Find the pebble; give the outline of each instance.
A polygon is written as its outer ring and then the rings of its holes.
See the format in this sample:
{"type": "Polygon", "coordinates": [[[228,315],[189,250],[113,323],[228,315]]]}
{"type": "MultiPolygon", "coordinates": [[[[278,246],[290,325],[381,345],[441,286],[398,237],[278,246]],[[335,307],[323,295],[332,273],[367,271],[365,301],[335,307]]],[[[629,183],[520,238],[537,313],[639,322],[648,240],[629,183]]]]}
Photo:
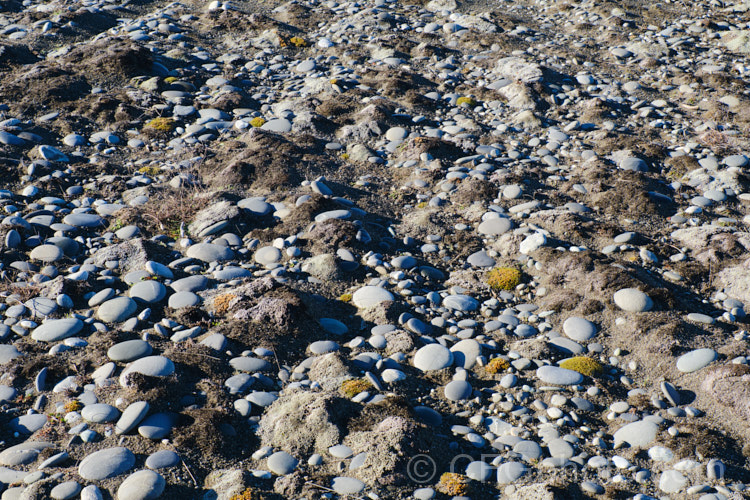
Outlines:
{"type": "MultiPolygon", "coordinates": [[[[129,2],[84,2],[72,10],[36,0],[27,0],[2,11],[0,31],[12,44],[0,48],[6,78],[0,112],[3,175],[1,233],[0,411],[7,430],[0,447],[2,498],[80,498],[233,497],[251,486],[254,495],[304,496],[297,468],[331,478],[320,495],[435,498],[442,468],[418,482],[383,450],[415,458],[414,431],[395,411],[403,391],[442,458],[459,460],[456,471],[481,484],[471,497],[529,498],[550,482],[596,497],[619,485],[637,498],[678,497],[727,498],[748,488],[734,466],[690,451],[690,442],[742,421],[742,393],[734,391],[747,359],[742,350],[750,274],[743,257],[750,200],[743,177],[750,155],[742,138],[748,38],[740,6],[698,1],[696,19],[657,3],[645,19],[622,8],[573,3],[564,9],[513,2],[510,23],[493,6],[442,0],[415,3],[380,0],[255,5],[249,14],[229,0],[121,9],[129,2]],[[210,448],[191,449],[196,432],[246,452],[252,463],[214,458],[210,448]],[[485,272],[496,266],[521,268],[524,280],[507,290],[490,289],[485,272]],[[558,366],[569,356],[591,356],[606,367],[593,378],[558,366]],[[341,397],[341,382],[361,378],[373,386],[348,400],[341,397]],[[663,346],[673,330],[680,332],[678,355],[663,346]],[[693,271],[710,266],[712,279],[698,284],[693,271]],[[344,424],[366,419],[378,418],[355,432],[344,424]],[[408,477],[403,484],[384,486],[394,474],[408,477]],[[495,35],[502,33],[515,44],[510,51],[495,35]],[[220,295],[237,297],[223,310],[220,295]],[[625,445],[648,452],[615,451],[625,445]]],[[[737,450],[747,444],[737,432],[727,438],[737,450]]]]}
{"type": "Polygon", "coordinates": [[[77,334],[83,329],[84,325],[82,321],[76,318],[64,318],[62,319],[50,320],[44,323],[33,330],[31,336],[35,340],[45,342],[56,342],[73,336],[77,334]]]}
{"type": "Polygon", "coordinates": [[[160,450],[148,456],[145,463],[146,467],[152,470],[157,470],[179,466],[181,460],[178,454],[171,450],[160,450]]]}
{"type": "Polygon", "coordinates": [[[340,495],[354,495],[364,491],[366,484],[356,478],[346,477],[335,477],[332,481],[331,488],[340,495]]]}
{"type": "Polygon", "coordinates": [[[218,261],[218,262],[230,260],[234,258],[234,253],[230,248],[212,243],[199,243],[188,248],[186,252],[187,256],[207,263],[218,261]]]}
{"type": "Polygon", "coordinates": [[[357,308],[364,309],[372,307],[384,302],[394,301],[394,296],[387,290],[377,286],[364,286],[356,291],[352,296],[352,302],[357,308]]]}
{"type": "Polygon", "coordinates": [[[152,348],[149,343],[139,339],[135,339],[116,344],[107,351],[107,355],[110,360],[118,362],[128,362],[150,355],[152,352],[152,348]]]}
{"type": "Polygon", "coordinates": [[[174,363],[168,358],[161,356],[146,356],[135,361],[130,364],[124,369],[119,378],[120,384],[125,387],[127,378],[130,373],[139,373],[143,375],[154,377],[166,377],[173,374],[175,370],[174,363]]]}
{"type": "Polygon", "coordinates": [[[563,324],[563,330],[566,335],[572,339],[579,342],[584,342],[593,338],[597,332],[596,324],[582,318],[576,317],[569,317],[563,324]]]}
{"type": "Polygon", "coordinates": [[[444,389],[445,397],[451,401],[467,400],[472,394],[472,387],[468,382],[461,380],[454,380],[447,384],[444,389]]]}
{"type": "Polygon", "coordinates": [[[468,312],[476,310],[479,306],[479,302],[475,299],[467,295],[462,295],[449,295],[443,299],[443,305],[448,308],[459,311],[468,312]]]}
{"type": "Polygon", "coordinates": [[[619,447],[623,444],[627,444],[632,447],[638,447],[642,448],[648,446],[656,437],[658,430],[658,425],[653,422],[644,420],[640,420],[626,424],[619,428],[613,435],[615,448],[619,447]]]}
{"type": "Polygon", "coordinates": [[[80,484],[74,481],[66,481],[55,486],[50,492],[50,497],[56,500],[65,500],[76,497],[78,495],[82,488],[80,484]]]}
{"type": "Polygon", "coordinates": [[[166,485],[166,480],[161,475],[151,470],[140,470],[128,476],[120,485],[117,491],[117,496],[118,500],[147,500],[159,498],[164,490],[166,485]]]}
{"type": "Polygon", "coordinates": [[[547,244],[547,239],[545,235],[539,232],[538,232],[526,237],[521,243],[518,250],[523,254],[529,254],[537,250],[543,246],[547,244]]]}
{"type": "Polygon", "coordinates": [[[151,280],[139,282],[132,286],[129,292],[130,297],[136,301],[148,304],[158,303],[166,296],[167,290],[165,286],[157,281],[149,281],[151,280]]]}
{"type": "MultiPolygon", "coordinates": [[[[466,476],[469,478],[480,482],[489,481],[494,471],[494,468],[488,464],[482,461],[474,461],[469,463],[466,469],[466,476]]],[[[415,494],[416,497],[416,491],[415,494]]]]}
{"type": "Polygon", "coordinates": [[[614,302],[620,309],[631,312],[643,312],[651,310],[653,306],[653,300],[647,295],[639,290],[632,288],[618,290],[614,295],[614,302]]]}
{"type": "Polygon", "coordinates": [[[673,406],[678,406],[680,402],[680,395],[675,386],[668,382],[662,381],[660,385],[661,392],[673,406]]]}
{"type": "Polygon", "coordinates": [[[104,423],[113,421],[119,417],[120,413],[116,408],[110,405],[101,403],[100,403],[86,405],[81,411],[81,415],[85,421],[96,423],[104,423]]]}
{"type": "Polygon", "coordinates": [[[122,447],[113,447],[94,452],[86,456],[81,462],[78,467],[78,474],[84,479],[91,481],[99,481],[120,475],[128,471],[134,467],[136,461],[136,457],[129,449],[122,447]]]}
{"type": "Polygon", "coordinates": [[[31,251],[30,256],[31,259],[40,261],[46,263],[51,263],[60,260],[64,255],[63,250],[57,246],[53,245],[44,244],[36,247],[31,251]]]}
{"type": "Polygon", "coordinates": [[[481,222],[477,228],[478,232],[484,235],[491,236],[498,236],[507,233],[512,227],[512,223],[509,218],[497,217],[495,218],[490,218],[481,222]]]}
{"type": "Polygon", "coordinates": [[[513,483],[522,477],[527,471],[527,467],[523,464],[519,462],[514,462],[513,461],[504,463],[497,468],[497,482],[501,484],[508,484],[513,483]]]}
{"type": "Polygon", "coordinates": [[[148,413],[150,406],[148,402],[144,401],[138,401],[130,404],[122,413],[115,426],[115,431],[118,435],[126,433],[130,431],[143,420],[148,413]]]}
{"type": "Polygon", "coordinates": [[[267,461],[269,469],[274,473],[278,475],[286,475],[292,473],[298,464],[297,460],[289,454],[283,451],[279,451],[271,455],[267,461]]]}
{"type": "Polygon", "coordinates": [[[100,305],[97,311],[97,317],[102,321],[109,323],[120,323],[131,317],[136,311],[138,307],[135,301],[128,297],[116,297],[105,302],[100,305]]]}
{"type": "Polygon", "coordinates": [[[414,358],[414,366],[423,372],[439,370],[452,366],[454,359],[453,353],[447,348],[439,344],[428,344],[417,351],[414,358]]]}
{"type": "Polygon", "coordinates": [[[155,440],[159,440],[164,438],[169,435],[176,421],[175,415],[170,413],[155,413],[142,420],[138,426],[138,433],[145,438],[155,440]]]}
{"type": "Polygon", "coordinates": [[[659,481],[659,489],[666,493],[676,493],[682,491],[687,484],[687,478],[680,472],[676,470],[666,470],[661,475],[659,481]]]}
{"type": "Polygon", "coordinates": [[[580,384],[583,380],[583,375],[575,371],[554,366],[546,365],[537,369],[536,374],[540,380],[546,383],[557,385],[573,385],[580,384]]]}

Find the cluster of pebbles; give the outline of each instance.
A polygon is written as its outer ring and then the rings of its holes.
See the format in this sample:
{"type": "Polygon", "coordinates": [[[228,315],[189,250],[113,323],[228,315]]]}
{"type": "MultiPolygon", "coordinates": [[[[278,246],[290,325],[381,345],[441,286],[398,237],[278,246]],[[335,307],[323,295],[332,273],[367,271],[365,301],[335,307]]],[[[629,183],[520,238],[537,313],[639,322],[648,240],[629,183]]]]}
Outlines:
{"type": "Polygon", "coordinates": [[[749,495],[750,375],[746,308],[750,303],[750,86],[750,3],[701,0],[693,2],[375,0],[325,1],[4,0],[0,6],[0,300],[0,499],[302,498],[733,499],[749,495]]]}

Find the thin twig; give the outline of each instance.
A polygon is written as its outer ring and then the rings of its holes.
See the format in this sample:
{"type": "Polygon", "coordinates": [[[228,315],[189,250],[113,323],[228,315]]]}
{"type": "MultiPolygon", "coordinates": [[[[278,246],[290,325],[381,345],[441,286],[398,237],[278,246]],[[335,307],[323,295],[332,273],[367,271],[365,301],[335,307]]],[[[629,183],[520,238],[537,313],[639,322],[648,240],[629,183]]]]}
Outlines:
{"type": "Polygon", "coordinates": [[[336,493],[336,491],[330,488],[325,487],[309,481],[308,481],[304,484],[314,487],[330,492],[336,493]]]}
{"type": "Polygon", "coordinates": [[[272,351],[274,355],[275,361],[279,370],[281,370],[281,367],[279,363],[278,358],[274,347],[272,350],[272,351]]]}
{"type": "Polygon", "coordinates": [[[184,460],[181,459],[182,464],[185,468],[193,482],[195,487],[197,487],[197,482],[191,471],[187,465],[184,460]]]}

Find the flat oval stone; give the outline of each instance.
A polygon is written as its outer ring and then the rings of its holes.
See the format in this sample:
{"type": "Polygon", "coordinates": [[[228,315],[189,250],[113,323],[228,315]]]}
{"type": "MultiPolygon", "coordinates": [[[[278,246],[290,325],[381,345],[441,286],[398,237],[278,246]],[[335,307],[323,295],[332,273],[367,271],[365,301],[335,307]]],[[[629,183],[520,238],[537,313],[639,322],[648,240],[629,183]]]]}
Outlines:
{"type": "Polygon", "coordinates": [[[129,292],[131,298],[150,304],[159,303],[166,295],[166,287],[160,282],[152,280],[145,280],[147,281],[142,281],[132,286],[129,292]]]}
{"type": "Polygon", "coordinates": [[[246,399],[257,406],[264,407],[268,406],[278,399],[278,396],[269,392],[255,391],[250,394],[246,396],[246,399]]]}
{"type": "Polygon", "coordinates": [[[201,243],[190,246],[187,250],[186,256],[206,262],[223,261],[234,259],[234,252],[228,247],[211,243],[201,243]]]}
{"type": "Polygon", "coordinates": [[[129,405],[123,412],[115,427],[115,431],[117,435],[120,435],[128,432],[144,419],[149,410],[150,406],[147,401],[138,401],[129,405]]]}
{"type": "Polygon", "coordinates": [[[627,157],[618,162],[618,166],[620,169],[639,172],[647,172],[648,170],[647,164],[642,159],[635,157],[627,157]]]}
{"type": "Polygon", "coordinates": [[[249,211],[253,215],[258,216],[262,216],[267,214],[273,210],[273,206],[265,201],[261,198],[255,197],[250,198],[246,198],[238,202],[237,205],[239,207],[249,211]]]}
{"type": "Polygon", "coordinates": [[[633,288],[627,288],[617,291],[614,295],[613,299],[615,303],[620,309],[631,312],[643,312],[651,310],[653,306],[653,301],[649,296],[637,289],[633,288]]]}
{"type": "Polygon", "coordinates": [[[11,419],[8,424],[11,431],[19,432],[21,434],[28,435],[32,434],[42,428],[47,422],[47,415],[41,414],[27,414],[11,419]]]}
{"type": "Polygon", "coordinates": [[[100,216],[95,214],[79,213],[73,213],[64,217],[63,222],[72,226],[82,228],[94,228],[106,226],[106,220],[100,216]]]}
{"type": "Polygon", "coordinates": [[[67,452],[63,451],[63,452],[58,453],[51,456],[38,465],[38,470],[52,467],[56,467],[66,461],[70,458],[67,452]]]}
{"type": "Polygon", "coordinates": [[[168,306],[173,309],[178,309],[188,307],[192,307],[200,305],[202,301],[201,297],[195,293],[188,291],[179,291],[169,297],[168,306]]]}
{"type": "Polygon", "coordinates": [[[715,319],[709,315],[698,313],[689,313],[687,316],[687,320],[705,324],[711,324],[715,323],[715,319]]]}
{"type": "Polygon", "coordinates": [[[512,462],[507,462],[498,467],[497,474],[497,481],[501,484],[509,484],[514,482],[524,475],[527,471],[527,467],[523,463],[510,461],[512,462]]]}
{"type": "Polygon", "coordinates": [[[134,339],[116,344],[108,350],[107,355],[110,360],[118,362],[128,362],[150,355],[152,351],[151,345],[147,342],[140,339],[134,339]]]}
{"type": "Polygon", "coordinates": [[[495,265],[495,260],[487,254],[484,250],[480,250],[468,256],[467,263],[472,266],[482,268],[487,267],[491,267],[495,265]]]}
{"type": "Polygon", "coordinates": [[[394,296],[389,291],[384,288],[376,286],[365,286],[355,291],[352,297],[352,303],[359,308],[367,308],[375,306],[383,302],[394,300],[394,296]]]}
{"type": "Polygon", "coordinates": [[[101,492],[97,486],[92,484],[87,486],[81,491],[80,496],[80,500],[103,500],[103,496],[101,492]]]}
{"type": "Polygon", "coordinates": [[[144,419],[138,427],[138,431],[140,435],[148,439],[157,440],[162,439],[169,435],[176,422],[176,417],[174,414],[166,413],[156,413],[144,419]]]}
{"type": "Polygon", "coordinates": [[[54,313],[58,309],[58,304],[54,300],[43,297],[35,297],[25,302],[24,304],[29,310],[32,316],[36,318],[45,318],[54,313]]]}
{"type": "Polygon", "coordinates": [[[64,256],[63,250],[55,245],[44,244],[36,247],[31,251],[29,255],[32,260],[38,260],[42,262],[49,263],[54,262],[60,259],[64,256]]]}
{"type": "Polygon", "coordinates": [[[73,498],[78,495],[82,488],[80,484],[74,481],[66,481],[55,486],[50,492],[50,497],[55,500],[67,500],[73,498]]]}
{"type": "Polygon", "coordinates": [[[662,381],[660,384],[660,388],[662,393],[673,406],[678,406],[680,403],[680,395],[676,387],[672,384],[666,381],[662,381]]]}
{"type": "Polygon", "coordinates": [[[464,312],[476,310],[479,306],[479,302],[472,297],[465,295],[449,295],[442,300],[444,306],[450,309],[462,311],[464,312]]]}
{"type": "Polygon", "coordinates": [[[388,141],[402,141],[407,138],[409,133],[408,130],[402,127],[391,127],[386,131],[385,136],[388,141]]]}
{"type": "Polygon", "coordinates": [[[589,340],[596,335],[597,329],[595,324],[585,319],[578,317],[569,317],[563,324],[563,332],[570,338],[579,342],[584,342],[589,340]]]}
{"type": "Polygon", "coordinates": [[[549,384],[560,385],[573,385],[580,384],[583,380],[583,375],[575,371],[551,365],[546,365],[537,369],[536,373],[538,378],[544,382],[549,384]]]}
{"type": "Polygon", "coordinates": [[[113,421],[118,418],[120,413],[118,409],[110,405],[102,403],[88,404],[81,411],[81,416],[86,420],[93,423],[104,423],[113,421]]]}
{"type": "Polygon", "coordinates": [[[127,477],[118,488],[117,495],[117,500],[149,500],[158,498],[162,493],[166,485],[165,479],[159,474],[151,470],[140,470],[127,477]]]}
{"type": "Polygon", "coordinates": [[[173,467],[177,466],[180,462],[180,458],[178,454],[171,450],[160,450],[150,455],[146,460],[145,464],[147,468],[154,470],[173,467]]]}
{"type": "Polygon", "coordinates": [[[534,441],[526,440],[522,440],[513,445],[513,451],[516,453],[520,453],[524,461],[538,460],[542,455],[542,449],[540,445],[534,441]]]}
{"type": "Polygon", "coordinates": [[[7,145],[14,146],[21,146],[25,144],[25,141],[17,136],[3,130],[0,130],[0,143],[7,145]]]}
{"type": "Polygon", "coordinates": [[[584,352],[584,347],[580,344],[568,338],[560,336],[549,340],[549,344],[556,349],[566,354],[573,355],[578,355],[584,352]]]}
{"type": "Polygon", "coordinates": [[[45,442],[24,442],[7,448],[0,453],[0,465],[11,467],[29,464],[36,460],[39,454],[42,450],[55,446],[51,443],[45,442]]]}
{"type": "Polygon", "coordinates": [[[47,321],[33,330],[31,336],[34,340],[46,342],[55,342],[75,335],[83,329],[83,322],[76,318],[65,318],[47,321]]]}
{"type": "Polygon", "coordinates": [[[416,352],[413,363],[415,367],[424,372],[428,371],[439,370],[446,368],[452,365],[453,361],[453,354],[448,348],[436,343],[424,346],[416,352]]]}
{"type": "Polygon", "coordinates": [[[453,354],[454,364],[465,369],[471,369],[476,363],[477,358],[482,354],[481,345],[476,340],[470,339],[465,339],[458,342],[451,347],[450,350],[453,354]]]}
{"type": "Polygon", "coordinates": [[[680,356],[677,361],[676,366],[678,370],[684,373],[690,373],[699,370],[714,361],[717,357],[717,353],[712,349],[705,348],[694,350],[680,356]]]}
{"type": "Polygon", "coordinates": [[[472,395],[472,387],[468,382],[461,380],[453,380],[446,385],[444,389],[445,397],[452,401],[466,400],[472,395]]]}
{"type": "Polygon", "coordinates": [[[494,468],[490,465],[482,461],[473,461],[467,466],[466,471],[466,476],[476,481],[482,481],[480,482],[488,481],[492,475],[494,468]]]}
{"type": "Polygon", "coordinates": [[[153,261],[148,261],[145,265],[145,269],[153,275],[162,277],[168,279],[173,279],[174,275],[171,269],[163,264],[153,261]]]}
{"type": "Polygon", "coordinates": [[[323,340],[311,343],[308,348],[312,354],[319,355],[325,354],[331,352],[338,351],[340,348],[339,344],[333,341],[323,340]]]}
{"type": "Polygon", "coordinates": [[[616,431],[613,436],[615,448],[619,448],[624,443],[634,447],[646,447],[654,440],[658,431],[658,425],[652,421],[640,420],[625,425],[616,431]]]}
{"type": "Polygon", "coordinates": [[[329,318],[322,318],[318,321],[324,330],[335,335],[342,335],[348,332],[348,327],[343,323],[335,319],[329,318]]]}
{"type": "Polygon", "coordinates": [[[0,365],[5,364],[22,355],[22,354],[16,347],[12,345],[0,344],[0,365]]]}
{"type": "Polygon", "coordinates": [[[271,455],[267,460],[268,468],[274,473],[278,475],[286,475],[292,473],[299,462],[291,455],[283,451],[279,451],[271,455]]]}
{"type": "Polygon", "coordinates": [[[394,268],[399,269],[411,269],[417,265],[417,261],[414,257],[406,255],[402,255],[395,258],[391,260],[391,264],[394,268]]]}
{"type": "Polygon", "coordinates": [[[655,461],[662,462],[671,462],[674,458],[674,453],[668,448],[661,446],[653,446],[648,450],[648,454],[651,459],[655,461]]]}
{"type": "Polygon", "coordinates": [[[204,345],[216,351],[224,351],[227,345],[227,341],[225,336],[221,334],[215,333],[216,334],[211,334],[199,342],[202,345],[204,345]]]}
{"type": "Polygon", "coordinates": [[[227,281],[244,278],[252,276],[252,272],[250,270],[235,266],[227,266],[220,270],[214,271],[213,274],[214,279],[221,281],[227,281]]]}
{"type": "Polygon", "coordinates": [[[559,438],[551,440],[548,444],[548,451],[552,457],[561,458],[571,458],[575,453],[573,448],[570,443],[569,443],[563,439],[559,438]]]}
{"type": "Polygon", "coordinates": [[[334,219],[349,219],[351,216],[351,211],[343,209],[333,210],[324,212],[316,215],[314,220],[319,223],[327,220],[334,219]]]}
{"type": "Polygon", "coordinates": [[[262,371],[267,371],[271,369],[272,365],[268,362],[262,359],[242,356],[231,359],[229,363],[235,370],[242,372],[247,372],[252,373],[262,371]]]}
{"type": "Polygon", "coordinates": [[[205,290],[208,285],[208,278],[203,275],[193,275],[175,281],[170,284],[170,287],[177,292],[195,292],[205,290]]]}
{"type": "Polygon", "coordinates": [[[135,301],[128,297],[116,297],[105,302],[100,305],[97,311],[97,317],[102,321],[109,323],[119,323],[124,321],[133,315],[137,309],[137,305],[135,301]]]}
{"type": "Polygon", "coordinates": [[[228,389],[230,394],[240,394],[245,392],[256,380],[248,374],[244,373],[240,373],[230,377],[224,381],[224,386],[228,389]]]}
{"type": "Polygon", "coordinates": [[[255,253],[254,256],[255,263],[256,262],[267,267],[272,266],[281,261],[282,255],[281,251],[277,248],[272,246],[267,246],[259,248],[255,253]]]}
{"type": "Polygon", "coordinates": [[[0,403],[5,402],[11,401],[16,398],[17,392],[15,388],[3,385],[0,385],[0,403]]]}
{"type": "Polygon", "coordinates": [[[682,490],[687,484],[688,480],[682,473],[676,470],[666,470],[660,475],[659,486],[660,490],[666,493],[676,493],[682,490]]]}
{"type": "Polygon", "coordinates": [[[143,375],[155,377],[165,377],[173,374],[175,370],[174,363],[168,358],[161,356],[148,356],[139,359],[133,362],[124,369],[119,378],[120,383],[123,387],[127,385],[127,377],[132,373],[139,373],[143,375]]]}
{"type": "Polygon", "coordinates": [[[262,131],[263,130],[279,133],[284,133],[292,131],[292,123],[288,120],[284,118],[279,118],[277,119],[273,119],[266,122],[261,126],[262,131]]]}
{"type": "Polygon", "coordinates": [[[341,495],[354,495],[359,493],[365,489],[365,483],[357,479],[348,477],[335,477],[332,482],[332,488],[337,493],[341,495]]]}
{"type": "Polygon", "coordinates": [[[497,217],[493,218],[490,218],[480,223],[477,229],[478,233],[490,236],[497,236],[505,233],[512,228],[512,223],[510,219],[505,217],[497,217]]]}
{"type": "Polygon", "coordinates": [[[92,296],[88,301],[88,307],[94,307],[99,305],[114,297],[116,293],[113,288],[106,288],[101,290],[92,296]]]}
{"type": "Polygon", "coordinates": [[[78,468],[78,474],[83,478],[90,481],[99,481],[125,473],[135,465],[136,457],[129,449],[122,447],[112,447],[92,453],[84,458],[81,462],[78,468]]]}

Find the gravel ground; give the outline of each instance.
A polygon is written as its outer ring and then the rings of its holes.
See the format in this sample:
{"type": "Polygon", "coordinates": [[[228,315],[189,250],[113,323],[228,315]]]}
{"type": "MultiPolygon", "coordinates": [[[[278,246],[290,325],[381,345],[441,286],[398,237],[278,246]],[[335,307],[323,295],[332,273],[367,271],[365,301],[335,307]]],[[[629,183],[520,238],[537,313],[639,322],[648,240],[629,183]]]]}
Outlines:
{"type": "Polygon", "coordinates": [[[750,299],[750,60],[750,3],[726,2],[364,0],[356,2],[315,1],[5,0],[0,6],[0,458],[0,499],[276,499],[319,498],[444,499],[748,499],[750,376],[746,312],[750,299]]]}

